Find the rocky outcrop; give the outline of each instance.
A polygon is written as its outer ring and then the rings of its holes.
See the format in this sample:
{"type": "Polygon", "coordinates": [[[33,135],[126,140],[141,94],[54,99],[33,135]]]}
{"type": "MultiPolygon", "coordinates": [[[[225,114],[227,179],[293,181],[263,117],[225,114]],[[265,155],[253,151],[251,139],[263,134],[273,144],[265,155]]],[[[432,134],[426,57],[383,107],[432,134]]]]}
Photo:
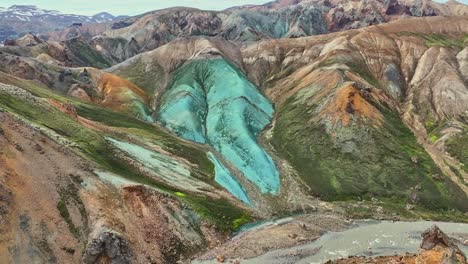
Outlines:
{"type": "Polygon", "coordinates": [[[428,250],[430,250],[434,248],[439,245],[445,247],[454,247],[453,243],[447,235],[441,231],[438,227],[434,225],[429,229],[425,231],[422,235],[422,241],[421,246],[420,244],[421,249],[428,250]]]}
{"type": "Polygon", "coordinates": [[[113,264],[125,264],[132,263],[132,253],[129,246],[128,242],[123,238],[121,234],[111,230],[104,230],[91,240],[86,247],[86,248],[83,254],[83,263],[89,264],[100,263],[105,262],[113,264]]]}
{"type": "Polygon", "coordinates": [[[436,226],[434,226],[422,233],[422,242],[420,247],[423,251],[416,258],[416,263],[440,263],[445,264],[458,263],[463,264],[468,262],[465,255],[451,239],[436,226]]]}
{"type": "Polygon", "coordinates": [[[22,37],[14,40],[10,40],[5,42],[5,46],[17,46],[26,47],[35,46],[44,42],[42,40],[36,36],[30,33],[22,37]]]}

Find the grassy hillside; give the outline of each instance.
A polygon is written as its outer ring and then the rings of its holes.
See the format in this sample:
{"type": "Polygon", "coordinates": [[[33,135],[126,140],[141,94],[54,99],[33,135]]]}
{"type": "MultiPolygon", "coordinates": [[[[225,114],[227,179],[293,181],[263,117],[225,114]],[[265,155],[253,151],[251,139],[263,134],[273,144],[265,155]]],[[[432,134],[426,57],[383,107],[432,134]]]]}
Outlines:
{"type": "Polygon", "coordinates": [[[0,109],[16,114],[32,123],[51,130],[67,140],[73,142],[73,149],[78,153],[97,164],[98,168],[109,171],[134,182],[148,185],[161,191],[177,197],[186,203],[203,217],[223,230],[230,230],[236,228],[239,224],[250,220],[252,216],[247,212],[238,208],[225,198],[216,199],[198,194],[192,194],[182,189],[177,189],[148,176],[121,158],[116,150],[105,138],[110,136],[118,138],[124,138],[125,133],[131,133],[150,143],[158,145],[172,154],[185,159],[197,165],[191,173],[196,178],[217,186],[213,181],[213,165],[209,160],[205,151],[183,142],[163,131],[162,129],[129,116],[102,108],[63,97],[44,88],[27,81],[16,79],[11,79],[13,83],[20,85],[33,94],[45,99],[52,98],[61,102],[71,103],[76,109],[79,116],[104,124],[113,128],[117,131],[112,133],[94,130],[84,126],[72,118],[42,100],[33,103],[27,99],[2,92],[0,98],[0,109]]]}
{"type": "Polygon", "coordinates": [[[414,203],[428,209],[443,210],[454,208],[464,211],[468,210],[467,195],[447,177],[436,181],[432,175],[441,175],[440,171],[431,158],[417,142],[412,132],[403,124],[398,113],[375,98],[378,93],[375,89],[367,92],[357,90],[343,96],[341,94],[344,89],[339,83],[328,94],[324,94],[318,83],[308,86],[299,93],[291,97],[277,110],[272,143],[279,155],[286,160],[297,170],[299,175],[313,194],[330,201],[355,199],[365,197],[379,197],[396,198],[403,202],[414,203]],[[331,114],[327,113],[332,108],[331,114]]]}

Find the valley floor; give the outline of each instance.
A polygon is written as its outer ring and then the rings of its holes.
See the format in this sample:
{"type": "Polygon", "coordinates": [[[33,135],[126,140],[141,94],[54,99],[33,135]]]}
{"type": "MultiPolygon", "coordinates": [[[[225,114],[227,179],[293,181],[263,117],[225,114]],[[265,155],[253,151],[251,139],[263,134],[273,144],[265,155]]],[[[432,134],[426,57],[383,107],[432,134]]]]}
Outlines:
{"type": "Polygon", "coordinates": [[[450,237],[464,254],[468,254],[468,224],[430,221],[417,221],[413,222],[395,221],[360,220],[348,221],[332,215],[302,215],[261,223],[256,226],[251,226],[238,234],[222,246],[212,250],[197,258],[191,263],[244,263],[248,264],[263,263],[279,264],[290,263],[324,263],[328,261],[335,263],[395,263],[414,263],[414,259],[419,250],[422,233],[433,225],[437,226],[450,237]]]}

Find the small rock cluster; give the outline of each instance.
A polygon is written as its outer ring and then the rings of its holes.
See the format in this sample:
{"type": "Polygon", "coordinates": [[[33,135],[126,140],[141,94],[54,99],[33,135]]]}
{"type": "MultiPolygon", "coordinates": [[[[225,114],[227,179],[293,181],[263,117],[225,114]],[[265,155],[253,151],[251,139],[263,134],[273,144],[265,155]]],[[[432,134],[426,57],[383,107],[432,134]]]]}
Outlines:
{"type": "Polygon", "coordinates": [[[132,255],[128,242],[118,233],[111,230],[107,230],[102,232],[95,238],[90,241],[87,246],[83,256],[83,263],[89,264],[96,263],[100,263],[99,260],[109,260],[109,263],[116,264],[122,264],[131,263],[132,255]]]}

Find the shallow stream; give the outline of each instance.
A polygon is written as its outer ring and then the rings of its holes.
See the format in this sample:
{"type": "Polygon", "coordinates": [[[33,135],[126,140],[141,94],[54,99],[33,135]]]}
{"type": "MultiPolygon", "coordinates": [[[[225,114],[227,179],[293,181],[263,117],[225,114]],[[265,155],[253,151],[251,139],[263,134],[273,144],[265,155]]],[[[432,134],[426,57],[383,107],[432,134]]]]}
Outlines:
{"type": "MultiPolygon", "coordinates": [[[[466,254],[468,254],[468,246],[462,243],[468,239],[468,224],[426,221],[410,222],[400,222],[365,220],[355,221],[353,226],[349,229],[341,232],[328,232],[318,239],[309,243],[293,247],[271,251],[257,257],[241,261],[242,264],[251,264],[270,263],[268,264],[303,263],[312,264],[319,263],[323,263],[329,260],[337,259],[349,256],[377,256],[402,255],[406,253],[417,253],[421,242],[421,234],[433,225],[437,225],[444,233],[456,240],[458,247],[466,254]]],[[[265,223],[254,228],[261,228],[265,223]]]]}

